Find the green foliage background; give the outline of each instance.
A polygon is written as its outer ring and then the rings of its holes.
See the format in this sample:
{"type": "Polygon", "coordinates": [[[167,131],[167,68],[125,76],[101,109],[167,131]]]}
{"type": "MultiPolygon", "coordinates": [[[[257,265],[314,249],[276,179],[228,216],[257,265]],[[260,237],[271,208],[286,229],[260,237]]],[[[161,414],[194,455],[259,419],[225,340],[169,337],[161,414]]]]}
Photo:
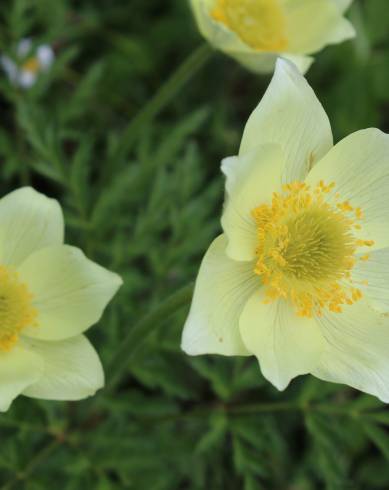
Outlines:
{"type": "MultiPolygon", "coordinates": [[[[179,290],[194,280],[202,255],[220,228],[219,219],[223,195],[223,180],[218,169],[221,158],[236,153],[245,120],[261,98],[270,78],[255,76],[220,54],[211,52],[200,38],[185,0],[1,0],[0,49],[11,54],[21,37],[32,36],[36,45],[46,41],[54,45],[57,57],[54,67],[29,91],[16,90],[2,74],[0,81],[1,125],[0,129],[1,195],[26,183],[60,200],[66,214],[68,242],[83,248],[90,257],[124,276],[125,284],[99,324],[88,333],[106,365],[108,387],[92,399],[77,403],[46,402],[19,397],[8,413],[0,415],[0,489],[110,490],[115,489],[154,490],[244,490],[389,489],[389,413],[386,406],[373,398],[343,386],[321,382],[308,376],[297,379],[281,394],[262,378],[256,360],[210,356],[190,359],[179,350],[180,335],[190,299],[190,288],[179,290]],[[153,96],[183,62],[183,66],[154,100],[153,96]],[[158,306],[179,289],[164,309],[158,306]]],[[[389,132],[389,23],[387,0],[356,0],[349,14],[359,33],[355,41],[323,50],[307,76],[331,118],[336,141],[353,131],[373,125],[389,132]]]]}

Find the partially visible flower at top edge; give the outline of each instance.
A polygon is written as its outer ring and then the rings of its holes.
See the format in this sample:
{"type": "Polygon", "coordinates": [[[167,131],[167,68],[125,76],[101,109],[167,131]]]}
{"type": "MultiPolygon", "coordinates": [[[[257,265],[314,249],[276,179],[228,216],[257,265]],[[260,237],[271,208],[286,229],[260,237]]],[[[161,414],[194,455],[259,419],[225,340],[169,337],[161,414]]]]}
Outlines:
{"type": "Polygon", "coordinates": [[[226,176],[226,199],[221,222],[224,233],[214,240],[204,258],[198,275],[191,309],[183,331],[182,348],[190,355],[211,354],[256,356],[264,376],[281,391],[298,375],[310,373],[323,380],[346,384],[389,402],[389,135],[373,128],[355,132],[334,145],[328,117],[310,86],[292,63],[279,59],[269,88],[249,119],[244,131],[238,156],[225,159],[221,167],[226,176]]]}
{"type": "Polygon", "coordinates": [[[123,283],[120,277],[87,258],[78,248],[64,244],[64,222],[62,210],[58,202],[30,188],[26,187],[14,191],[0,199],[0,412],[7,410],[14,399],[21,394],[28,397],[53,400],[80,400],[92,395],[104,385],[104,372],[97,353],[83,333],[100,319],[106,306],[123,283]]]}
{"type": "Polygon", "coordinates": [[[25,38],[19,42],[14,59],[6,55],[0,55],[0,64],[11,82],[16,86],[25,89],[31,88],[37,80],[40,73],[47,71],[53,64],[55,57],[52,47],[46,44],[39,46],[33,51],[31,39],[25,38]]]}
{"type": "Polygon", "coordinates": [[[319,51],[327,45],[339,43],[355,36],[355,31],[352,25],[343,15],[353,0],[191,0],[191,5],[201,33],[214,47],[234,58],[252,71],[263,73],[272,73],[277,57],[281,56],[292,61],[303,74],[308,70],[313,61],[311,55],[319,51]]]}

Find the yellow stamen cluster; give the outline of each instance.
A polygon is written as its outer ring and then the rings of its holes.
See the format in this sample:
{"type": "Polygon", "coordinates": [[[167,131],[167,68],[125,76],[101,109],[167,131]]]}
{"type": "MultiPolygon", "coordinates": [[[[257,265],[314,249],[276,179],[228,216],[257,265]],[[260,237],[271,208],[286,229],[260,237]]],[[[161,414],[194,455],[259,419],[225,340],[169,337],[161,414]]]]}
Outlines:
{"type": "Polygon", "coordinates": [[[3,266],[0,266],[0,351],[10,351],[17,341],[20,333],[25,327],[34,325],[36,324],[37,312],[32,305],[32,297],[26,285],[21,283],[16,272],[3,266]]]}
{"type": "Polygon", "coordinates": [[[41,66],[40,61],[35,57],[31,57],[24,62],[22,66],[21,65],[22,70],[35,74],[40,70],[41,66]]]}
{"type": "MultiPolygon", "coordinates": [[[[291,302],[299,316],[306,317],[321,316],[324,308],[334,312],[341,312],[344,304],[352,305],[362,297],[362,293],[354,284],[351,277],[351,271],[356,263],[356,255],[361,247],[370,247],[375,243],[371,240],[360,240],[355,237],[355,230],[362,228],[358,222],[364,218],[361,208],[355,208],[347,201],[341,201],[339,194],[334,194],[335,182],[328,185],[321,181],[313,190],[307,184],[300,182],[284,185],[282,193],[274,193],[271,204],[264,204],[251,211],[256,223],[258,232],[257,260],[254,272],[261,277],[266,289],[266,302],[271,302],[281,297],[291,302]],[[332,204],[325,198],[332,194],[332,204]]],[[[368,260],[368,255],[364,254],[360,260],[368,260]]]]}
{"type": "Polygon", "coordinates": [[[282,51],[286,49],[288,44],[286,33],[286,18],[278,0],[216,0],[215,6],[210,15],[217,21],[222,23],[237,34],[245,43],[254,49],[261,51],[282,51]]]}

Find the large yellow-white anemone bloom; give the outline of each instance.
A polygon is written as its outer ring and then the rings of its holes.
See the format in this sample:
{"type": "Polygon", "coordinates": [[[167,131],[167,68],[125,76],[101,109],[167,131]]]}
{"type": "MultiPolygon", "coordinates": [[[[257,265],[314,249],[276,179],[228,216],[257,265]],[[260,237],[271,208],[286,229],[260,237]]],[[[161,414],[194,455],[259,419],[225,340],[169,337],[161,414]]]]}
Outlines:
{"type": "Polygon", "coordinates": [[[334,146],[329,121],[323,108],[304,78],[292,64],[281,59],[277,63],[273,79],[264,97],[247,122],[238,156],[223,160],[222,169],[226,176],[226,199],[222,220],[223,234],[212,243],[203,260],[197,280],[192,305],[183,333],[182,347],[187,354],[255,355],[266,378],[282,391],[296,375],[310,373],[324,380],[346,384],[389,401],[389,136],[376,129],[366,129],[350,135],[334,146]]]}
{"type": "Polygon", "coordinates": [[[253,71],[264,73],[272,72],[277,57],[281,56],[294,62],[304,74],[314,60],[310,55],[319,51],[327,45],[339,43],[355,36],[354,28],[343,14],[353,0],[191,0],[192,8],[201,33],[214,47],[234,58],[253,71]]]}
{"type": "Polygon", "coordinates": [[[82,332],[99,320],[105,307],[121,285],[120,277],[87,259],[79,249],[64,244],[64,223],[61,209],[57,201],[50,199],[30,188],[22,188],[7,195],[0,200],[0,411],[6,411],[14,399],[20,394],[36,398],[60,400],[78,400],[94,394],[104,383],[103,369],[97,354],[82,332]]]}

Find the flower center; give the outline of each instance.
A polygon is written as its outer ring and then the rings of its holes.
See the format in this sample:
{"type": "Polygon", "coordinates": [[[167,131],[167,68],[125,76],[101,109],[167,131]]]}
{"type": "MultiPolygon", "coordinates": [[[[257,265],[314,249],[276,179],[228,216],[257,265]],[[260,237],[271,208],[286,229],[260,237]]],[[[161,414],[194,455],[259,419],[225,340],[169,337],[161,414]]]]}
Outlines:
{"type": "MultiPolygon", "coordinates": [[[[258,230],[257,260],[254,272],[261,277],[266,289],[266,302],[271,302],[281,297],[292,303],[298,316],[309,317],[313,315],[321,316],[324,307],[334,312],[341,312],[343,304],[352,304],[362,298],[362,292],[355,286],[351,276],[351,271],[356,263],[356,254],[360,252],[360,247],[370,247],[375,243],[370,240],[360,240],[355,237],[355,230],[361,230],[361,225],[357,222],[362,220],[363,214],[361,208],[353,208],[348,201],[341,201],[338,193],[334,195],[334,205],[326,202],[325,195],[334,191],[335,183],[327,185],[322,181],[313,189],[304,183],[297,182],[283,186],[283,193],[274,193],[271,204],[263,204],[252,211],[258,230]]],[[[368,255],[364,254],[359,260],[368,260],[368,255]]]]}
{"type": "Polygon", "coordinates": [[[262,51],[284,51],[288,44],[286,36],[286,17],[279,4],[279,0],[216,0],[215,6],[210,15],[216,20],[224,24],[233,31],[247,44],[254,49],[262,51]]]}
{"type": "Polygon", "coordinates": [[[26,285],[20,282],[16,272],[3,266],[0,266],[0,351],[9,351],[17,341],[20,333],[25,327],[34,325],[36,321],[37,313],[32,304],[32,297],[26,285]]]}
{"type": "Polygon", "coordinates": [[[33,57],[29,58],[23,63],[21,67],[23,71],[31,72],[32,74],[36,74],[39,70],[41,66],[40,62],[37,57],[33,57]]]}

